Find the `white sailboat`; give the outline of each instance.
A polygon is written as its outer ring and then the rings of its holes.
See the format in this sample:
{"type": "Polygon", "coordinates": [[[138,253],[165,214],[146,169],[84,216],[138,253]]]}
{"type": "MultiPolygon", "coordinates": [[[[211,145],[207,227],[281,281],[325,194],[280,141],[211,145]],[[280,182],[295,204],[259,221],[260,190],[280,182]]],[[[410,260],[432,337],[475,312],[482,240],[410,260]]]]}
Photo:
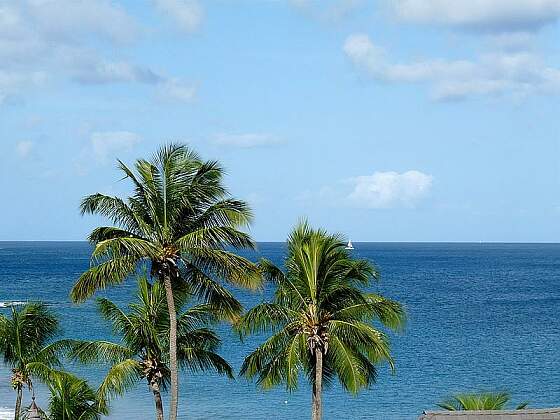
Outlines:
{"type": "Polygon", "coordinates": [[[344,248],[348,250],[353,250],[354,248],[351,240],[349,240],[346,247],[344,248]]]}

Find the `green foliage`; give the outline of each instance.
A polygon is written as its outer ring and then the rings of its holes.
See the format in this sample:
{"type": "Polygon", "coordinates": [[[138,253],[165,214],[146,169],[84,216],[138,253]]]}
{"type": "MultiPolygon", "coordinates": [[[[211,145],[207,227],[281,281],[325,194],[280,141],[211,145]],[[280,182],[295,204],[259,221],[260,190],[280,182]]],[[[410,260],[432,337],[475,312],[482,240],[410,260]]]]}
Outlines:
{"type": "Polygon", "coordinates": [[[261,286],[261,279],[253,263],[233,253],[230,249],[253,248],[254,244],[248,235],[240,230],[250,223],[253,215],[245,202],[230,198],[223,184],[223,169],[216,161],[202,161],[198,155],[185,146],[171,144],[160,149],[149,162],[140,158],[131,169],[119,160],[119,167],[125,178],[131,182],[134,192],[126,199],[100,194],[96,194],[86,197],[81,204],[82,213],[102,215],[116,226],[95,228],[88,238],[94,245],[91,268],[82,275],[72,289],[71,296],[77,303],[88,298],[97,290],[122,282],[145,262],[150,266],[152,274],[159,279],[165,272],[172,277],[175,287],[187,289],[205,301],[221,308],[224,315],[234,319],[241,311],[241,304],[220,284],[222,280],[237,286],[256,288],[261,286]]]}
{"type": "Polygon", "coordinates": [[[52,369],[41,363],[31,363],[29,366],[35,373],[49,388],[50,393],[47,420],[95,420],[100,419],[102,415],[108,415],[108,408],[101,397],[100,391],[94,391],[85,380],[81,379],[74,375],[63,371],[52,369]]]}
{"type": "MultiPolygon", "coordinates": [[[[116,396],[124,394],[140,380],[145,379],[149,385],[163,390],[169,385],[170,373],[169,366],[169,320],[164,287],[159,281],[151,285],[145,276],[139,278],[135,301],[128,305],[128,311],[124,311],[111,301],[104,298],[97,299],[98,308],[103,318],[111,324],[114,334],[122,340],[118,343],[103,341],[87,341],[77,342],[70,354],[71,358],[83,363],[105,363],[111,366],[99,389],[100,399],[105,402],[116,396]]],[[[189,300],[187,293],[177,293],[175,301],[178,314],[178,330],[177,341],[179,366],[184,370],[195,371],[213,370],[233,378],[232,370],[228,363],[216,353],[221,342],[218,336],[208,327],[219,320],[221,316],[220,310],[208,304],[193,305],[188,307],[189,300]]]]}
{"type": "MultiPolygon", "coordinates": [[[[242,310],[241,304],[222,286],[222,282],[253,289],[260,288],[262,281],[257,269],[250,261],[235,254],[232,250],[255,247],[250,236],[241,230],[249,225],[253,215],[246,203],[231,198],[223,185],[223,169],[216,161],[204,161],[194,152],[185,146],[170,144],[159,149],[150,161],[139,159],[131,169],[119,160],[119,168],[132,185],[132,194],[126,199],[100,194],[95,194],[85,198],[81,205],[82,214],[97,214],[109,219],[113,226],[95,228],[88,238],[94,247],[90,269],[81,275],[70,294],[73,301],[80,302],[90,297],[97,290],[121,283],[141,266],[149,266],[151,275],[166,284],[167,305],[172,309],[175,290],[187,291],[217,308],[225,319],[236,320],[242,310]]],[[[178,395],[176,321],[171,310],[169,347],[171,378],[170,420],[176,420],[178,395]]]]}
{"type": "Polygon", "coordinates": [[[323,351],[323,378],[328,385],[336,376],[345,389],[354,394],[374,383],[377,375],[376,364],[385,360],[393,367],[388,339],[386,335],[374,326],[374,320],[394,331],[401,329],[405,322],[405,312],[398,303],[366,290],[370,288],[372,279],[378,279],[378,273],[368,261],[351,258],[341,237],[310,228],[305,221],[296,227],[288,239],[288,249],[284,272],[265,259],[259,263],[265,279],[276,284],[277,288],[273,301],[263,303],[248,311],[236,326],[241,336],[258,333],[267,333],[271,336],[245,359],[240,372],[248,378],[256,377],[258,385],[266,389],[283,383],[289,391],[295,389],[301,374],[305,375],[312,384],[315,380],[315,351],[323,351]]]}
{"type": "MultiPolygon", "coordinates": [[[[456,395],[438,404],[439,407],[449,411],[462,411],[466,410],[470,411],[481,410],[505,410],[507,405],[511,398],[510,394],[506,392],[484,392],[482,393],[468,393],[456,395]]],[[[527,407],[528,403],[526,402],[517,406],[516,409],[523,409],[527,407]]]]}
{"type": "Polygon", "coordinates": [[[13,372],[12,383],[14,389],[20,389],[27,385],[31,388],[33,371],[29,366],[33,363],[41,363],[47,366],[60,366],[60,358],[72,345],[72,340],[65,340],[53,341],[60,332],[57,318],[44,303],[28,303],[18,308],[12,307],[10,318],[0,314],[0,354],[5,365],[11,368],[13,372]]]}

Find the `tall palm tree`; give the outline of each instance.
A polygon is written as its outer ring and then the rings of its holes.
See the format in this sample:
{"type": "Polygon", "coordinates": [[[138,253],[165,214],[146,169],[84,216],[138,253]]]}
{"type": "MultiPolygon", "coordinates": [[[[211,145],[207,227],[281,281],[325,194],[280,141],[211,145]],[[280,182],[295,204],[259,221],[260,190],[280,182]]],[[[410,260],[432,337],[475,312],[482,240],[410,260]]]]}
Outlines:
{"type": "Polygon", "coordinates": [[[99,420],[101,415],[109,415],[108,405],[102,395],[103,389],[93,390],[86,381],[70,373],[64,371],[53,369],[42,363],[38,362],[34,362],[29,364],[41,381],[46,384],[50,392],[48,411],[48,415],[43,413],[47,420],[99,420]]]}
{"type": "Polygon", "coordinates": [[[223,170],[216,161],[202,161],[198,155],[185,146],[172,144],[161,148],[150,161],[138,159],[133,170],[119,160],[119,167],[126,179],[130,180],[134,189],[132,195],[125,199],[98,194],[86,197],[81,204],[82,213],[98,214],[107,217],[115,226],[95,228],[88,238],[94,245],[91,268],[78,279],[71,292],[72,299],[77,302],[85,300],[97,290],[122,282],[143,264],[149,264],[151,272],[165,287],[169,318],[170,419],[176,420],[178,400],[177,353],[177,325],[173,289],[185,288],[204,301],[220,308],[223,314],[233,319],[241,313],[242,306],[223,285],[222,281],[253,289],[261,286],[261,279],[255,267],[250,261],[235,254],[232,249],[253,248],[254,244],[249,235],[239,230],[250,223],[252,215],[247,203],[230,198],[223,184],[223,170]]]}
{"type": "MultiPolygon", "coordinates": [[[[480,393],[467,393],[455,395],[441,403],[437,404],[440,408],[449,411],[457,411],[490,410],[505,410],[507,405],[511,399],[511,395],[507,392],[484,392],[480,393]]],[[[524,402],[516,407],[516,409],[525,409],[529,403],[524,402]]]]}
{"type": "Polygon", "coordinates": [[[22,395],[24,387],[32,388],[33,384],[32,378],[33,370],[29,365],[37,361],[48,366],[60,366],[60,355],[71,346],[71,340],[65,340],[53,341],[59,332],[59,324],[55,315],[42,303],[28,303],[17,309],[12,305],[10,318],[0,314],[0,355],[2,355],[4,364],[12,369],[12,385],[16,393],[15,420],[20,419],[22,395]]]}
{"type": "Polygon", "coordinates": [[[304,221],[298,225],[288,238],[284,272],[265,259],[259,263],[266,279],[277,284],[277,289],[271,302],[263,303],[248,311],[237,326],[242,336],[253,333],[272,333],[270,337],[245,359],[240,372],[248,378],[257,377],[257,384],[265,389],[283,383],[288,390],[296,389],[301,371],[305,374],[312,385],[312,419],[319,420],[322,415],[322,395],[323,381],[327,384],[337,377],[344,388],[353,394],[374,383],[377,373],[375,363],[386,361],[393,367],[389,344],[385,335],[371,323],[376,320],[391,329],[396,330],[403,327],[405,320],[404,310],[400,305],[377,294],[364,291],[378,275],[375,269],[368,261],[352,258],[340,236],[327,234],[324,230],[314,230],[304,221]]]}
{"type": "MultiPolygon", "coordinates": [[[[129,309],[126,313],[108,299],[102,298],[98,299],[98,308],[103,317],[112,324],[113,332],[120,337],[120,343],[101,341],[81,342],[72,350],[72,356],[83,363],[112,361],[113,365],[100,387],[101,395],[121,394],[139,380],[144,379],[153,393],[157,420],[164,420],[161,391],[168,387],[170,377],[168,344],[169,338],[169,317],[163,285],[157,282],[151,285],[145,277],[140,277],[135,302],[129,305],[129,309]]],[[[194,305],[182,311],[188,300],[188,294],[175,294],[175,303],[178,310],[178,328],[177,335],[178,361],[181,368],[193,371],[212,369],[233,379],[232,369],[226,361],[216,354],[221,339],[207,326],[220,318],[219,310],[208,304],[194,305]]]]}

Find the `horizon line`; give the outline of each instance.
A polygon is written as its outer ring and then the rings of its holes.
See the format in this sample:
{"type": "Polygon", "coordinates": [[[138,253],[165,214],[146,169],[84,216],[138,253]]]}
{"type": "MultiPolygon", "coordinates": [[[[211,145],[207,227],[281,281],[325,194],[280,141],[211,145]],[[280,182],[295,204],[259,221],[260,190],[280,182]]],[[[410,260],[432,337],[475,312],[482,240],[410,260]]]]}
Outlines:
{"type": "MultiPolygon", "coordinates": [[[[409,241],[400,241],[396,240],[382,241],[366,241],[360,240],[356,241],[351,241],[356,244],[389,243],[412,244],[560,244],[560,242],[548,241],[459,241],[461,240],[453,241],[409,241]]],[[[88,240],[57,239],[0,239],[0,243],[11,242],[57,242],[61,243],[65,242],[70,243],[88,243],[88,240]]],[[[255,240],[255,243],[285,243],[287,240],[255,240]]]]}

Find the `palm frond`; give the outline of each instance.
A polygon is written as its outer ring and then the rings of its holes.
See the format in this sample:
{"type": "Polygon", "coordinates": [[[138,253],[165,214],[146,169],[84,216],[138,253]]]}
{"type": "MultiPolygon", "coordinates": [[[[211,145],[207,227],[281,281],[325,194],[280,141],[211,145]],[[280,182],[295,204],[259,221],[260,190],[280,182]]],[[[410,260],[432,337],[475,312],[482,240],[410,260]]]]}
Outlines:
{"type": "Polygon", "coordinates": [[[341,319],[377,319],[385,326],[395,331],[399,331],[403,330],[406,324],[406,312],[401,304],[393,300],[388,299],[378,294],[370,293],[362,294],[363,301],[359,300],[348,305],[344,305],[334,313],[334,316],[341,319]]]}
{"type": "Polygon", "coordinates": [[[269,259],[261,258],[258,263],[258,267],[265,281],[270,282],[275,284],[279,284],[285,280],[285,274],[275,265],[269,259]]]}
{"type": "Polygon", "coordinates": [[[69,354],[74,346],[76,345],[77,341],[72,339],[63,339],[51,343],[45,346],[35,353],[31,359],[35,362],[39,362],[51,367],[61,366],[61,360],[69,354]]]}
{"type": "Polygon", "coordinates": [[[212,306],[221,319],[228,319],[232,321],[236,321],[241,313],[243,308],[240,302],[234,297],[232,293],[197,267],[188,263],[182,276],[185,282],[187,282],[187,286],[191,293],[203,302],[212,306]]]}
{"type": "MultiPolygon", "coordinates": [[[[508,392],[484,392],[482,393],[468,393],[455,395],[437,405],[441,408],[448,411],[461,411],[484,410],[504,410],[511,397],[508,392]]],[[[526,408],[526,404],[521,407],[526,408]]]]}
{"type": "Polygon", "coordinates": [[[188,262],[203,272],[225,281],[235,286],[256,290],[262,288],[262,277],[256,265],[247,259],[226,250],[203,247],[193,247],[184,250],[188,255],[188,262]]]}
{"type": "Polygon", "coordinates": [[[85,364],[94,363],[118,363],[135,356],[129,347],[106,341],[75,341],[73,344],[69,353],[69,357],[80,362],[85,364]]]}
{"type": "Polygon", "coordinates": [[[154,259],[158,257],[159,251],[157,247],[149,241],[142,238],[127,236],[129,237],[115,237],[107,239],[97,243],[92,253],[92,261],[101,262],[109,258],[113,259],[125,257],[137,261],[144,259],[154,259]]]}
{"type": "Polygon", "coordinates": [[[93,295],[98,290],[102,290],[111,285],[120,284],[136,269],[137,259],[125,256],[110,259],[92,267],[82,274],[73,287],[70,294],[72,301],[77,302],[82,302],[93,295]]]}
{"type": "Polygon", "coordinates": [[[248,311],[235,326],[241,336],[266,333],[273,334],[244,360],[240,373],[249,378],[256,378],[258,386],[267,388],[284,383],[289,390],[297,387],[297,378],[302,374],[314,385],[316,380],[317,360],[322,360],[321,383],[328,386],[337,377],[344,388],[353,394],[372,385],[377,377],[376,364],[386,362],[394,370],[388,337],[375,324],[394,330],[402,329],[406,320],[405,312],[400,304],[377,294],[365,292],[380,276],[373,264],[366,260],[354,259],[346,249],[342,236],[329,234],[321,229],[313,229],[305,220],[296,226],[288,237],[286,257],[284,261],[285,270],[280,269],[268,260],[260,260],[258,267],[264,280],[275,283],[276,290],[272,301],[263,303],[248,311]],[[319,351],[323,357],[318,358],[319,351]]]}
{"type": "Polygon", "coordinates": [[[229,378],[234,379],[233,370],[226,360],[214,352],[197,347],[192,347],[184,346],[179,343],[178,348],[179,365],[184,369],[194,372],[213,370],[220,374],[225,375],[229,378]]]}
{"type": "Polygon", "coordinates": [[[231,227],[236,228],[249,226],[252,219],[252,212],[248,205],[243,201],[232,199],[224,199],[216,202],[208,207],[193,221],[192,225],[188,226],[188,231],[197,230],[201,228],[226,227],[231,227]]]}
{"type": "Polygon", "coordinates": [[[211,227],[202,227],[191,231],[177,239],[174,243],[178,249],[186,250],[203,247],[212,248],[225,248],[232,247],[238,249],[246,248],[247,249],[254,249],[255,245],[250,236],[246,233],[229,226],[213,226],[211,227]]]}
{"type": "Polygon", "coordinates": [[[122,395],[134,387],[142,374],[142,366],[136,360],[130,359],[125,359],[115,364],[111,367],[97,390],[97,397],[100,403],[100,407],[107,410],[109,401],[114,398],[122,395]]]}
{"type": "Polygon", "coordinates": [[[241,336],[245,336],[252,334],[275,331],[289,322],[293,319],[293,314],[290,313],[290,309],[275,303],[263,303],[254,307],[247,311],[238,323],[234,326],[241,336]]]}
{"type": "MultiPolygon", "coordinates": [[[[97,193],[89,196],[83,199],[80,208],[82,214],[97,214],[105,217],[129,231],[139,235],[142,231],[138,218],[134,211],[120,198],[108,196],[104,194],[97,193]]],[[[95,232],[90,235],[90,240],[94,242],[97,240],[97,235],[105,233],[109,234],[112,232],[95,232]]]]}

